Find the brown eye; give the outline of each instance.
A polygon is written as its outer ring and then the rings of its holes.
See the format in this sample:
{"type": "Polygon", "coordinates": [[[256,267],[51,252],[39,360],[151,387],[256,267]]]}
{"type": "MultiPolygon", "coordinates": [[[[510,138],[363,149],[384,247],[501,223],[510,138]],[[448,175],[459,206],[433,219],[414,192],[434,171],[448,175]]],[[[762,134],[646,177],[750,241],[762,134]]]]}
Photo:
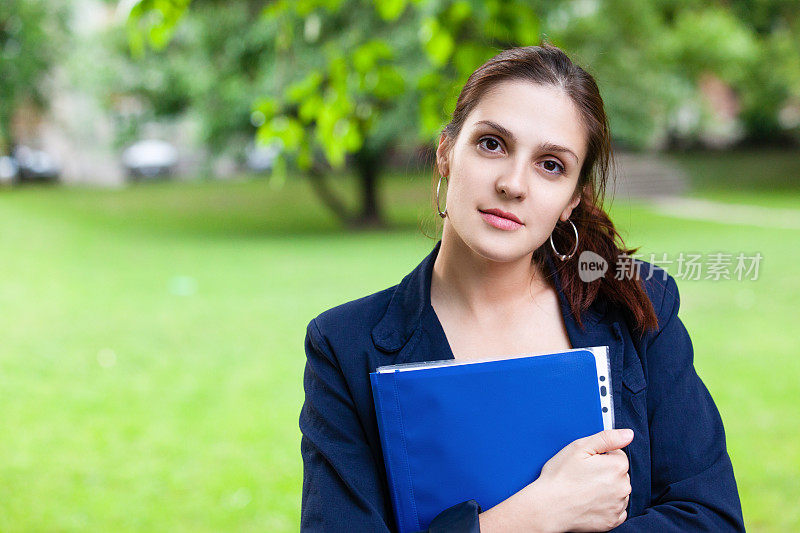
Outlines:
{"type": "Polygon", "coordinates": [[[492,137],[483,137],[479,142],[480,145],[482,145],[491,152],[493,152],[500,147],[500,143],[492,137]]]}
{"type": "Polygon", "coordinates": [[[548,172],[559,174],[563,174],[565,170],[564,167],[557,162],[553,160],[546,160],[543,164],[548,172]],[[555,170],[559,168],[561,170],[555,170]]]}

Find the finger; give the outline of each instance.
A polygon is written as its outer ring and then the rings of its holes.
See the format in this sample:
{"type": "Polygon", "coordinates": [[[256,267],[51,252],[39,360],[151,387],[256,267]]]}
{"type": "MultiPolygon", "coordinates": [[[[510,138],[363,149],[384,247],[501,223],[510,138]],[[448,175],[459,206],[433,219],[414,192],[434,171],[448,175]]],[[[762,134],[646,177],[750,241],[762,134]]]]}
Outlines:
{"type": "Polygon", "coordinates": [[[590,436],[575,441],[580,448],[587,453],[592,454],[601,454],[622,448],[628,445],[633,439],[634,435],[633,430],[629,429],[615,429],[611,430],[605,430],[590,436]]]}
{"type": "Polygon", "coordinates": [[[628,474],[630,465],[629,460],[627,455],[624,451],[617,449],[619,450],[613,450],[601,455],[611,458],[610,461],[612,461],[618,469],[620,475],[624,474],[628,474]]]}
{"type": "Polygon", "coordinates": [[[628,512],[624,511],[618,515],[618,517],[610,529],[612,530],[617,527],[621,525],[625,520],[627,517],[627,513],[628,512]]]}
{"type": "Polygon", "coordinates": [[[611,460],[617,463],[623,467],[627,471],[629,464],[629,457],[627,453],[621,449],[617,449],[606,453],[601,455],[613,458],[611,460]]]}

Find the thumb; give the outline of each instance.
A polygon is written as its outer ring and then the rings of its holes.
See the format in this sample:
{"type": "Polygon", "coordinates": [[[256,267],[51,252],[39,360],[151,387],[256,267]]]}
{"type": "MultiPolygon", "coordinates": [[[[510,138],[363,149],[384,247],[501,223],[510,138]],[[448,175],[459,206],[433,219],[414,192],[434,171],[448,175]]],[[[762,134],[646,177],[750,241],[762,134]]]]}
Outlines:
{"type": "Polygon", "coordinates": [[[634,434],[633,430],[629,429],[614,429],[610,430],[605,430],[582,439],[580,448],[584,451],[590,454],[601,454],[625,447],[633,440],[634,434]]]}

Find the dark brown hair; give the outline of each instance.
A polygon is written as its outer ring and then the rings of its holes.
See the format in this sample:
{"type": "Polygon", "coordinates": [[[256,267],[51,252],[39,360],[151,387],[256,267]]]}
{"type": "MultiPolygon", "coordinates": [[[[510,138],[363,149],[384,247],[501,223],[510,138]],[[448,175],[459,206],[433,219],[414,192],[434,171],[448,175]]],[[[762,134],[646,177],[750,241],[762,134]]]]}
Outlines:
{"type": "MultiPolygon", "coordinates": [[[[592,76],[571,61],[561,49],[542,40],[541,45],[507,49],[490,59],[471,74],[459,94],[451,120],[442,130],[451,149],[467,117],[487,91],[500,82],[512,80],[524,80],[560,88],[575,103],[588,134],[587,154],[580,172],[575,194],[581,194],[581,201],[572,212],[570,219],[576,225],[579,235],[578,248],[572,258],[563,262],[555,257],[548,240],[533,253],[533,259],[541,268],[542,272],[550,272],[546,267],[547,255],[552,259],[571,310],[581,328],[581,315],[596,299],[601,298],[622,308],[628,320],[638,334],[657,329],[657,316],[636,269],[631,276],[630,268],[617,279],[618,257],[635,253],[639,248],[628,249],[603,207],[606,185],[613,162],[610,131],[599,89],[592,76]],[[589,250],[603,257],[609,266],[605,276],[588,283],[579,278],[578,258],[583,250],[589,250]]],[[[557,250],[564,252],[571,251],[574,246],[574,234],[570,225],[562,222],[553,230],[553,240],[557,250]]],[[[434,178],[434,190],[439,177],[438,171],[434,178]]]]}

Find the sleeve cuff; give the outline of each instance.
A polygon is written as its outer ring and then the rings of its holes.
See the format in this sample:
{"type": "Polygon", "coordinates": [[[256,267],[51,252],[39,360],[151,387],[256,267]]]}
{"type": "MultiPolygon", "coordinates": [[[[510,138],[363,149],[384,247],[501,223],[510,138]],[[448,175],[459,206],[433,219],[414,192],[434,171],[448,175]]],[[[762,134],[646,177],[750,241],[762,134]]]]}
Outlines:
{"type": "Polygon", "coordinates": [[[476,500],[472,499],[455,505],[443,511],[436,516],[429,526],[428,533],[451,533],[455,532],[472,533],[480,533],[479,515],[481,508],[476,500]]]}

